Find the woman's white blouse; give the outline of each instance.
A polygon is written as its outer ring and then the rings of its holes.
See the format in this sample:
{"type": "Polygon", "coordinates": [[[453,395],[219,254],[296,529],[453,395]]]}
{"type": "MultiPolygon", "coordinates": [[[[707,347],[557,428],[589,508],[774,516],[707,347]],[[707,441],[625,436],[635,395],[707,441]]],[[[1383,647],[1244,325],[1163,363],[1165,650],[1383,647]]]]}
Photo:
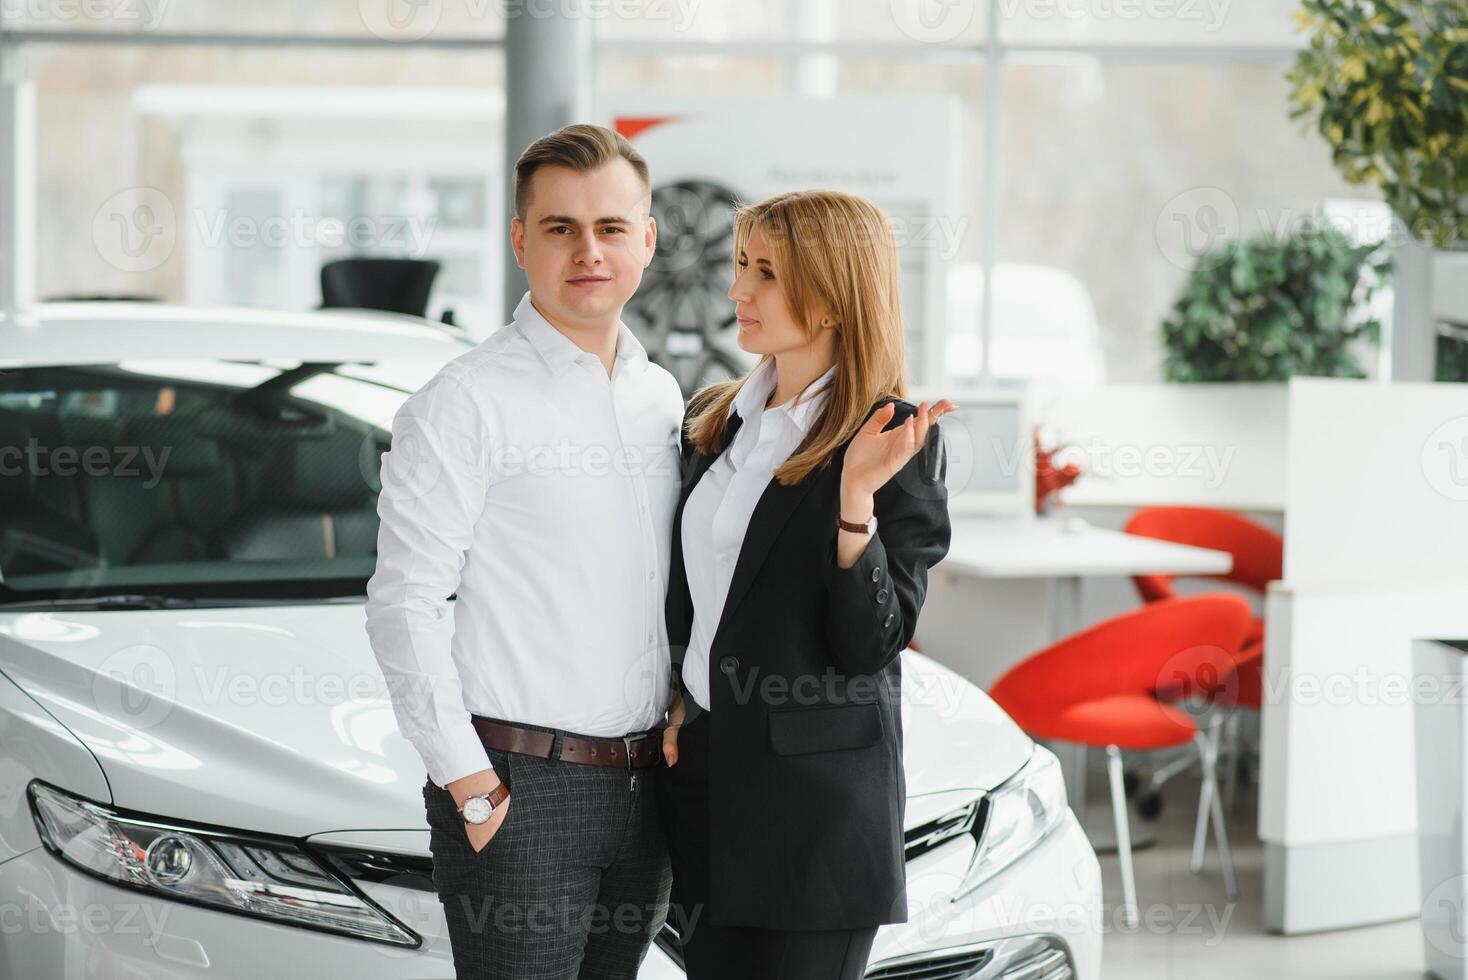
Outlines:
{"type": "Polygon", "coordinates": [[[777,382],[773,360],[767,360],[747,379],[730,406],[730,417],[737,413],[743,421],[732,443],[708,469],[690,495],[684,509],[681,538],[686,574],[694,611],[690,642],[683,661],[683,681],[691,697],[703,710],[710,710],[709,679],[709,655],[751,516],[777,468],[790,457],[820,413],[835,372],[834,366],[788,403],[768,410],[764,407],[777,382]]]}

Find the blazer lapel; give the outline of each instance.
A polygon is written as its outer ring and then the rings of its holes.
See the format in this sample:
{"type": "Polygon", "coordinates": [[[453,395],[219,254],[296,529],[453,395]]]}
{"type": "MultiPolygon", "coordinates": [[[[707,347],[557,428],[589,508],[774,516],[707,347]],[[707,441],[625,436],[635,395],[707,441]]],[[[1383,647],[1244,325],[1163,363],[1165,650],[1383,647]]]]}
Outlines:
{"type": "Polygon", "coordinates": [[[727,421],[723,443],[724,447],[719,453],[709,454],[694,450],[689,457],[686,470],[682,473],[682,486],[675,510],[672,529],[670,574],[670,601],[666,608],[669,640],[676,645],[686,645],[691,634],[693,610],[687,579],[685,560],[682,549],[682,521],[687,502],[692,492],[712,464],[732,442],[742,423],[742,418],[736,413],[727,421]]]}
{"type": "Polygon", "coordinates": [[[768,483],[751,516],[735,567],[725,605],[715,632],[715,640],[751,585],[777,537],[799,504],[809,492],[818,477],[813,473],[795,485],[783,486],[774,477],[768,483]]]}

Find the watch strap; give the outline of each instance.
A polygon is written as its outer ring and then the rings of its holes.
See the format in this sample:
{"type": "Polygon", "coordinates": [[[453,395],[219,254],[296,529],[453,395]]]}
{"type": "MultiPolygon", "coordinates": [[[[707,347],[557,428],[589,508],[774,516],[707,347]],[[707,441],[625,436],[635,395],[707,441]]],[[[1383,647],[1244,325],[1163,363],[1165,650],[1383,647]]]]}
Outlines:
{"type": "Polygon", "coordinates": [[[838,513],[837,520],[838,526],[842,529],[853,533],[862,534],[869,534],[872,530],[873,518],[863,523],[856,523],[845,521],[838,513]]]}
{"type": "MultiPolygon", "coordinates": [[[[475,794],[468,798],[487,797],[493,809],[498,808],[510,795],[508,787],[502,781],[492,790],[486,794],[475,794]]],[[[456,809],[462,814],[463,810],[463,806],[457,806],[456,809]]]]}

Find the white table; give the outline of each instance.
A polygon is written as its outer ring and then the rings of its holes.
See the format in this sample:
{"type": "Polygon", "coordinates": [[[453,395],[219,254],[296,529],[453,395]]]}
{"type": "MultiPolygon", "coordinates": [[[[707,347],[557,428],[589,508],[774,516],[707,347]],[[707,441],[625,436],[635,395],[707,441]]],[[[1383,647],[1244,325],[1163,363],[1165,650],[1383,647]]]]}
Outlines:
{"type": "MultiPolygon", "coordinates": [[[[1050,642],[1079,631],[1081,578],[1091,576],[1131,576],[1141,574],[1203,575],[1228,573],[1232,567],[1232,556],[1226,552],[1188,546],[1092,526],[1079,519],[1053,516],[1041,518],[1002,518],[965,515],[960,511],[952,514],[952,536],[949,553],[933,571],[984,579],[1044,579],[1048,585],[1046,609],[1050,642]]],[[[1085,814],[1085,749],[1079,746],[1058,746],[1066,774],[1068,793],[1078,814],[1085,814]]],[[[1108,823],[1099,821],[1085,828],[1098,850],[1115,849],[1115,836],[1108,823]]],[[[1134,849],[1152,843],[1146,828],[1140,827],[1133,830],[1134,849]]]]}
{"type": "Polygon", "coordinates": [[[982,578],[1003,579],[1043,578],[1053,584],[1049,604],[1050,637],[1055,641],[1079,629],[1080,580],[1087,576],[1129,576],[1143,574],[1205,575],[1226,573],[1232,569],[1232,556],[1226,552],[1188,546],[1092,526],[1074,518],[1002,518],[965,516],[960,512],[952,516],[952,538],[949,553],[936,569],[982,578]]]}

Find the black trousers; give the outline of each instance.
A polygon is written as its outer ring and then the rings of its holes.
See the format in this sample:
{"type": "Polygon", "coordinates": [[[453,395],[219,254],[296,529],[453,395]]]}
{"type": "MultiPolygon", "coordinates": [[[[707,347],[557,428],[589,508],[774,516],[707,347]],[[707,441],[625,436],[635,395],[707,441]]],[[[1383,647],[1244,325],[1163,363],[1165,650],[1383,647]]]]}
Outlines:
{"type": "MultiPolygon", "coordinates": [[[[423,788],[434,862],[434,883],[444,909],[456,973],[460,980],[634,980],[667,911],[671,874],[654,786],[663,768],[624,769],[587,765],[488,749],[491,764],[513,793],[505,821],[483,850],[475,853],[450,794],[430,781],[423,788]]],[[[557,754],[565,732],[556,738],[557,754]]]]}
{"type": "Polygon", "coordinates": [[[850,930],[782,930],[720,925],[710,921],[709,883],[708,712],[700,712],[679,730],[677,766],[662,768],[657,789],[673,872],[672,899],[667,920],[679,931],[688,980],[857,980],[863,975],[878,927],[850,930]]]}

